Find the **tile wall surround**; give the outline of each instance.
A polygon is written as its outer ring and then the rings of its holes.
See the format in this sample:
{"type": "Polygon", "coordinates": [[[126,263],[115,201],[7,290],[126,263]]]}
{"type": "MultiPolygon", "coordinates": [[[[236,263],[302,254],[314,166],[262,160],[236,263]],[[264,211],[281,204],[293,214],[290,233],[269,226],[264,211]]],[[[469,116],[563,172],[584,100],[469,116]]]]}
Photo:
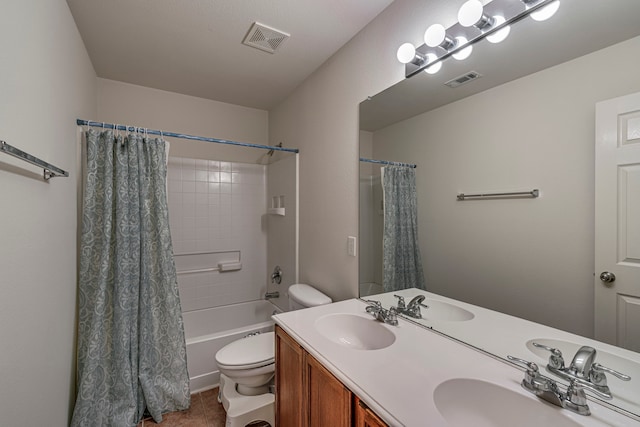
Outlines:
{"type": "Polygon", "coordinates": [[[169,157],[168,168],[168,192],[169,214],[174,254],[191,254],[207,252],[221,252],[212,257],[212,265],[205,267],[216,267],[218,261],[234,261],[240,252],[242,270],[222,273],[217,271],[198,273],[181,274],[178,265],[178,282],[183,312],[259,299],[266,290],[267,235],[263,218],[266,213],[267,200],[266,193],[266,169],[264,165],[174,157],[169,157]]]}

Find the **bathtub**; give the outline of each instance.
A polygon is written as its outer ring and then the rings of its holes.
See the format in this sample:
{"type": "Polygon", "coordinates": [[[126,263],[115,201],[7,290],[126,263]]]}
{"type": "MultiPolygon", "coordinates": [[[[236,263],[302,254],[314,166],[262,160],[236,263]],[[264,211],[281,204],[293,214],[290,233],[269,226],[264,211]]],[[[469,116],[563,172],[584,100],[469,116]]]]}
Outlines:
{"type": "Polygon", "coordinates": [[[271,317],[275,312],[282,312],[279,308],[267,301],[258,300],[248,302],[187,312],[183,313],[187,353],[187,365],[189,373],[191,393],[203,391],[214,387],[219,384],[220,373],[215,362],[215,353],[226,345],[251,333],[272,331],[275,327],[271,317]]]}

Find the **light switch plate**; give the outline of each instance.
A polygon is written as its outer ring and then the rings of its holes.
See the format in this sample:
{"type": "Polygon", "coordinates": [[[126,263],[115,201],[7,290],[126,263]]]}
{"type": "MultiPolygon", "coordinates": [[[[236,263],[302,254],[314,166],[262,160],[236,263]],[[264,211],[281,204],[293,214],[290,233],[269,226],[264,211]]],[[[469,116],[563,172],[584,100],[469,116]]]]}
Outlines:
{"type": "Polygon", "coordinates": [[[356,255],[356,237],[352,236],[348,236],[348,255],[351,256],[355,257],[356,255]]]}

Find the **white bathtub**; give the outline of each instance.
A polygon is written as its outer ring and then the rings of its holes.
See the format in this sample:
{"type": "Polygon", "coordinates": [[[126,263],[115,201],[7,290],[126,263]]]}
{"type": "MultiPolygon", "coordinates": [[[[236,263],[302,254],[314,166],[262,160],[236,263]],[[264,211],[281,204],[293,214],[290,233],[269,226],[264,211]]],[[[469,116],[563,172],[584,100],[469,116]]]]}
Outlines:
{"type": "Polygon", "coordinates": [[[215,353],[226,345],[251,333],[272,331],[275,327],[271,317],[274,312],[282,312],[279,308],[267,301],[259,300],[248,302],[187,312],[183,313],[187,353],[187,362],[190,379],[191,393],[198,392],[212,388],[219,384],[219,371],[215,361],[215,353]]]}

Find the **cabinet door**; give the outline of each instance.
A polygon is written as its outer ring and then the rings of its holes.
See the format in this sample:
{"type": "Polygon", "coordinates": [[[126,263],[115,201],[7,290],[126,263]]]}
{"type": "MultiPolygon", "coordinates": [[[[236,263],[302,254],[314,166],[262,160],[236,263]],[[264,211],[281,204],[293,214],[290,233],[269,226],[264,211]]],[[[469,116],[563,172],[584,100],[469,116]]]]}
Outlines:
{"type": "Polygon", "coordinates": [[[304,356],[304,349],[285,333],[280,327],[276,326],[276,341],[275,346],[276,368],[275,378],[276,384],[276,425],[280,427],[299,427],[307,425],[304,421],[303,392],[304,356]]]}
{"type": "Polygon", "coordinates": [[[355,427],[388,427],[386,423],[385,423],[372,411],[356,396],[354,396],[355,420],[355,427]]]}
{"type": "Polygon", "coordinates": [[[306,353],[306,377],[307,381],[306,385],[308,396],[308,417],[310,427],[349,427],[351,422],[351,392],[312,356],[306,353]]]}

